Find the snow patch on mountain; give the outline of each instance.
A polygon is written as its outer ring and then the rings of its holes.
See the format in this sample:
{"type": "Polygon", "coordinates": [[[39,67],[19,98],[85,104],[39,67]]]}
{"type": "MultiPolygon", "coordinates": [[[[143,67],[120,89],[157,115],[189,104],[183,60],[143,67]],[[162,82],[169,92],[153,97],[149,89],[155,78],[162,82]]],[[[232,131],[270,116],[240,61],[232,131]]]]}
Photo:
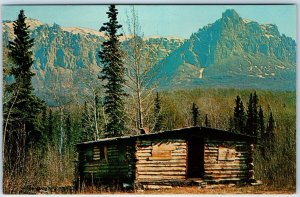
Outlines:
{"type": "Polygon", "coordinates": [[[75,34],[88,34],[104,37],[106,37],[104,33],[102,32],[97,31],[92,29],[87,28],[75,27],[61,27],[63,31],[65,31],[75,34]]]}

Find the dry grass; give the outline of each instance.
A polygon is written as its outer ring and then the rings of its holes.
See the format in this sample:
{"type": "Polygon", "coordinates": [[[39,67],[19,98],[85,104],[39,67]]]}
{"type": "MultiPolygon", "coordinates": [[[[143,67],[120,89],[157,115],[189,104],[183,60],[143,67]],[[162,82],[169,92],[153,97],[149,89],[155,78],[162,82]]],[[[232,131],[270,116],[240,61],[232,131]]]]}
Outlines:
{"type": "Polygon", "coordinates": [[[188,187],[183,187],[185,188],[178,187],[170,189],[163,190],[157,191],[150,191],[150,190],[143,192],[146,194],[197,194],[294,194],[296,189],[292,190],[284,190],[273,188],[269,188],[258,186],[248,186],[238,187],[234,186],[236,187],[226,187],[208,188],[188,187]]]}
{"type": "Polygon", "coordinates": [[[206,188],[200,188],[195,186],[185,187],[174,187],[170,189],[150,190],[142,190],[127,192],[123,192],[119,191],[115,192],[109,191],[111,192],[103,191],[98,191],[91,189],[86,190],[84,193],[79,193],[82,194],[99,194],[97,193],[106,194],[123,194],[121,195],[132,194],[293,194],[297,193],[295,187],[287,188],[274,188],[263,185],[259,186],[219,186],[215,185],[217,186],[209,186],[206,188]]]}

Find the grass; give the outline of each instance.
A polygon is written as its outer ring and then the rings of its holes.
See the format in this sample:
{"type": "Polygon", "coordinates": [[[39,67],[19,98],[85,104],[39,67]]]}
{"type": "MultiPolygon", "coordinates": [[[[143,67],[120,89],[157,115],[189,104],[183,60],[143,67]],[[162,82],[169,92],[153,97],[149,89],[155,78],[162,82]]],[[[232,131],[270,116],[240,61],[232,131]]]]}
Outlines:
{"type": "Polygon", "coordinates": [[[108,191],[101,191],[93,189],[87,189],[82,193],[78,193],[81,194],[120,194],[124,195],[129,194],[295,194],[296,192],[296,188],[294,187],[282,189],[283,188],[277,188],[264,185],[254,186],[240,186],[234,185],[236,186],[226,185],[216,185],[212,186],[208,186],[205,188],[200,188],[195,186],[183,187],[174,187],[170,189],[148,190],[141,190],[125,192],[119,191],[112,192],[112,191],[106,192],[108,191]]]}

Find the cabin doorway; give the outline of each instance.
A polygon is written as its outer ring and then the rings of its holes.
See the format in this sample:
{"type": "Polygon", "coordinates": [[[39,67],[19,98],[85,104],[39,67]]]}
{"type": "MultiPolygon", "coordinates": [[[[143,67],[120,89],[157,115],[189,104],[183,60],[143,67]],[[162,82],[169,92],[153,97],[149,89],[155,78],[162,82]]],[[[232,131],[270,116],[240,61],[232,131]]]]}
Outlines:
{"type": "Polygon", "coordinates": [[[195,138],[196,139],[192,139],[188,140],[188,152],[187,171],[187,178],[202,178],[204,174],[204,144],[203,139],[199,139],[195,138]]]}

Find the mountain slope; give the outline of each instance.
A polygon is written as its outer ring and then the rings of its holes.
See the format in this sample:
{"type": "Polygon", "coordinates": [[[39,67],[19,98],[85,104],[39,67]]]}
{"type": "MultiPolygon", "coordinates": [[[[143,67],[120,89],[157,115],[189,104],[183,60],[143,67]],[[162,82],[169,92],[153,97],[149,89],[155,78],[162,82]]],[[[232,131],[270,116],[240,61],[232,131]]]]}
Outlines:
{"type": "Polygon", "coordinates": [[[227,10],[222,14],[222,18],[218,20],[214,23],[206,26],[195,33],[180,47],[155,66],[162,69],[157,77],[163,78],[161,85],[162,88],[187,87],[199,86],[214,87],[218,86],[225,87],[257,88],[281,90],[295,90],[296,52],[296,42],[290,38],[280,34],[276,25],[261,25],[255,22],[243,19],[233,10],[227,10]]]}
{"type": "MultiPolygon", "coordinates": [[[[34,64],[32,68],[33,72],[37,74],[33,78],[33,85],[37,94],[49,103],[57,103],[53,97],[53,95],[58,96],[64,96],[67,90],[75,95],[79,92],[84,92],[84,89],[91,88],[86,85],[92,81],[97,81],[97,76],[101,68],[100,60],[97,54],[101,47],[102,42],[106,39],[104,33],[96,31],[91,29],[78,27],[62,27],[57,24],[50,25],[34,19],[29,18],[25,22],[30,25],[31,35],[34,40],[33,55],[34,53],[34,64]]],[[[153,65],[171,53],[175,49],[179,47],[183,43],[183,39],[175,38],[150,37],[145,39],[145,43],[155,45],[157,52],[153,65]]],[[[13,39],[13,23],[10,21],[3,21],[3,35],[4,57],[6,54],[8,41],[13,39]]],[[[125,37],[121,38],[125,46],[126,42],[128,38],[125,37]]],[[[5,58],[4,67],[8,65],[7,58],[5,58]]]]}

